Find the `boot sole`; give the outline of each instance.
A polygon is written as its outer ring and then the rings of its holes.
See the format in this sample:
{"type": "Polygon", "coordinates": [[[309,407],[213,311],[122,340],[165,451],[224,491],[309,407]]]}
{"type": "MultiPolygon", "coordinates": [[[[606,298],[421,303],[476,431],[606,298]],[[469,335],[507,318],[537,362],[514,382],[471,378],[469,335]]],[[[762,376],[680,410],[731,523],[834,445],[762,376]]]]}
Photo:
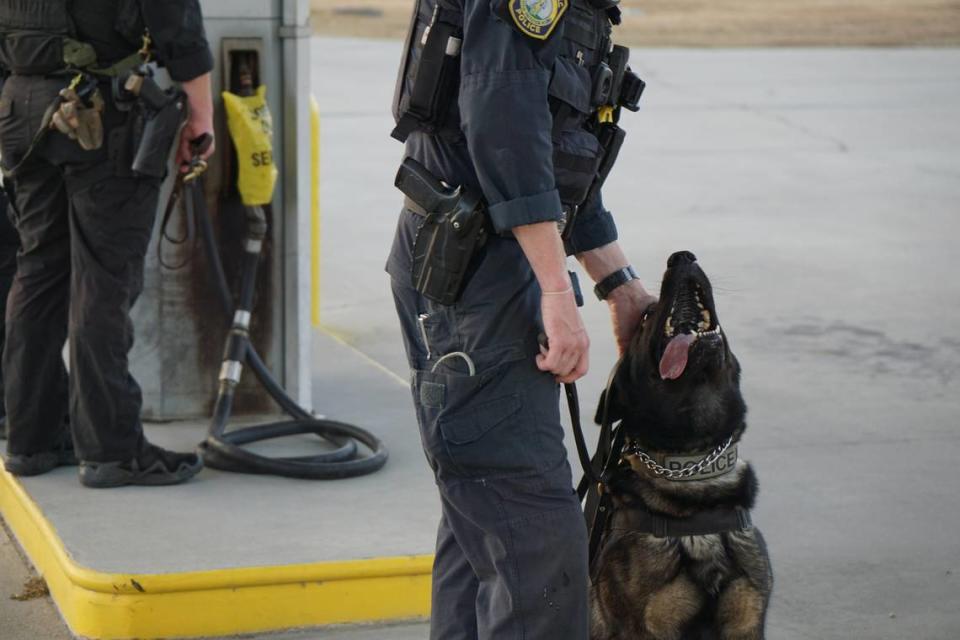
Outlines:
{"type": "Polygon", "coordinates": [[[26,456],[8,455],[4,462],[4,467],[8,473],[20,477],[29,477],[43,474],[53,470],[61,464],[59,454],[51,452],[26,456]]]}
{"type": "Polygon", "coordinates": [[[158,471],[152,468],[140,471],[135,471],[121,468],[118,463],[81,463],[79,475],[81,484],[90,488],[111,488],[123,486],[166,486],[178,484],[190,479],[202,470],[203,466],[202,460],[194,465],[182,466],[175,471],[158,471]]]}

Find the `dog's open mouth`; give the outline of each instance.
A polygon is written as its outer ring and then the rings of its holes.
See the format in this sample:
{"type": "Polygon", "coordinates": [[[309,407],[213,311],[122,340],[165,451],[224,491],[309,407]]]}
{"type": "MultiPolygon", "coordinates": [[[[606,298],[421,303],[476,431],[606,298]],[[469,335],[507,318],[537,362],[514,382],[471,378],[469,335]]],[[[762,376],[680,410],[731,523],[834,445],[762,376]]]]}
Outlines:
{"type": "Polygon", "coordinates": [[[713,301],[709,281],[695,262],[695,257],[687,251],[672,255],[661,291],[661,304],[665,306],[669,300],[669,309],[663,319],[659,345],[659,373],[663,380],[675,380],[681,377],[688,368],[695,352],[714,352],[724,342],[713,301]]]}

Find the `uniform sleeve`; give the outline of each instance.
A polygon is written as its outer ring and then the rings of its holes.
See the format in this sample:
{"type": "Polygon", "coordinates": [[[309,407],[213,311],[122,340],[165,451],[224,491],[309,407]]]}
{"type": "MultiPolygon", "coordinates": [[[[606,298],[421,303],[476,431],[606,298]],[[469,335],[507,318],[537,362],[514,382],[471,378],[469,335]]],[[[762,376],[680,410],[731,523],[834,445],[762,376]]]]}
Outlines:
{"type": "Polygon", "coordinates": [[[171,77],[176,81],[185,81],[193,79],[212,70],[214,65],[212,55],[206,38],[199,0],[140,0],[143,17],[150,34],[159,59],[169,71],[171,77]]]}
{"type": "Polygon", "coordinates": [[[583,205],[574,220],[574,226],[565,243],[566,255],[576,255],[608,244],[618,239],[618,233],[612,214],[604,206],[599,191],[595,197],[583,205]]]}
{"type": "Polygon", "coordinates": [[[459,106],[463,133],[495,229],[499,232],[521,225],[557,220],[561,217],[562,209],[554,178],[552,154],[552,120],[548,100],[548,87],[560,40],[558,36],[544,43],[525,36],[495,14],[491,3],[504,0],[464,0],[464,36],[462,48],[459,106]]]}

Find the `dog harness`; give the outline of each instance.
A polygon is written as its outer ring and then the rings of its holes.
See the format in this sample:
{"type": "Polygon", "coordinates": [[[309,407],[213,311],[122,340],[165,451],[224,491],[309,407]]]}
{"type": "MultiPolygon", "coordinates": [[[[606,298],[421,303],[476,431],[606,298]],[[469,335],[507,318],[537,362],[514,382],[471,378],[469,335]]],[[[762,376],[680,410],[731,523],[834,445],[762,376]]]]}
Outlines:
{"type": "Polygon", "coordinates": [[[709,535],[745,530],[753,526],[749,511],[741,507],[719,508],[699,511],[681,519],[653,513],[643,508],[631,506],[614,510],[610,517],[609,531],[648,533],[660,538],[709,535]]]}

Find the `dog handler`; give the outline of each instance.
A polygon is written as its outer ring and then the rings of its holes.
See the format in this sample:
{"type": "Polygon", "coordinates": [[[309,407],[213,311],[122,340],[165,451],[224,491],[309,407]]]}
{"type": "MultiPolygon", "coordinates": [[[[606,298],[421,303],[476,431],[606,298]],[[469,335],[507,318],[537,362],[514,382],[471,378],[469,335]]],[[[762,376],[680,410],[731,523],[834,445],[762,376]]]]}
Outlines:
{"type": "Polygon", "coordinates": [[[618,246],[614,220],[602,204],[597,183],[623,139],[614,121],[621,105],[635,109],[642,83],[626,66],[625,48],[610,46],[611,23],[620,19],[614,0],[419,0],[415,7],[394,100],[395,137],[406,142],[406,159],[397,180],[407,197],[387,265],[412,375],[412,392],[426,457],[435,474],[442,506],[434,563],[431,639],[585,639],[588,635],[586,530],[562,439],[558,383],[576,380],[588,371],[588,343],[564,254],[576,255],[610,307],[616,339],[622,350],[651,299],[618,246]],[[548,339],[548,349],[537,345],[542,330],[548,339]]]}
{"type": "Polygon", "coordinates": [[[179,141],[179,160],[189,159],[189,141],[213,131],[209,72],[213,65],[197,0],[154,2],[147,0],[0,0],[0,64],[11,73],[0,95],[0,148],[5,179],[13,186],[15,200],[10,203],[22,245],[8,306],[6,344],[3,360],[8,433],[6,470],[16,475],[35,475],[74,461],[70,435],[66,428],[68,413],[83,485],[98,487],[132,484],[168,484],[183,481],[201,470],[199,456],[169,452],[145,441],[140,418],[141,392],[128,367],[127,355],[134,338],[129,313],[142,288],[144,258],[152,231],[167,151],[179,141]],[[143,63],[156,57],[186,92],[191,114],[178,141],[175,128],[163,149],[158,141],[148,141],[160,166],[133,170],[148,114],[146,102],[128,94],[127,76],[143,73],[143,63]],[[70,336],[70,377],[68,382],[60,350],[70,336]]]}

